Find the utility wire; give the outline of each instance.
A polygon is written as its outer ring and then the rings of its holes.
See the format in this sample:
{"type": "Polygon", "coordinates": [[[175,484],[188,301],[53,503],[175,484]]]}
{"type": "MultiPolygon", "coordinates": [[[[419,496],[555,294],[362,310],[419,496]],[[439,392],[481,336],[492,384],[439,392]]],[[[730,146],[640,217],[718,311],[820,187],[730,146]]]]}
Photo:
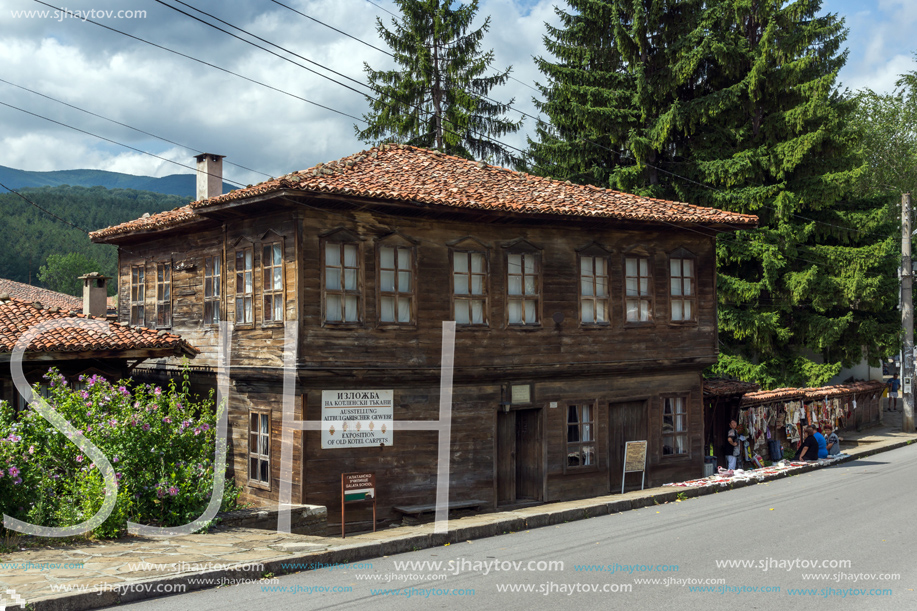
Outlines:
{"type": "MultiPolygon", "coordinates": [[[[63,105],[104,120],[171,144],[202,154],[205,152],[191,146],[185,145],[115,120],[63,101],[42,93],[0,78],[0,82],[4,83],[63,105]]],[[[229,161],[223,162],[247,171],[269,177],[272,175],[229,161]]]]}
{"type": "MultiPolygon", "coordinates": [[[[80,17],[81,20],[149,45],[232,75],[253,83],[313,105],[360,122],[365,122],[364,120],[347,113],[305,98],[232,71],[222,67],[149,41],[105,25],[91,19],[80,17]]],[[[74,16],[72,12],[66,9],[60,8],[40,0],[33,1],[69,15],[74,16]]]]}

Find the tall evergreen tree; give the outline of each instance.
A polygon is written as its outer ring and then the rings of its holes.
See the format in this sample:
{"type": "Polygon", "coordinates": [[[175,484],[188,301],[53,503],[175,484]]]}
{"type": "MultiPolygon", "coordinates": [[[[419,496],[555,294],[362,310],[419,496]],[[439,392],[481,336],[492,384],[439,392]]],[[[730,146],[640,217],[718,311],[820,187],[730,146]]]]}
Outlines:
{"type": "Polygon", "coordinates": [[[369,98],[371,112],[363,116],[369,125],[364,129],[355,128],[358,137],[366,143],[375,143],[391,140],[423,147],[438,149],[451,154],[471,159],[492,157],[497,163],[512,164],[517,160],[507,148],[493,140],[519,130],[523,120],[515,122],[505,117],[514,100],[504,103],[492,100],[487,96],[493,87],[504,84],[509,77],[511,68],[487,76],[494,59],[493,51],[482,52],[480,48],[484,34],[489,30],[490,18],[478,29],[469,30],[478,8],[478,0],[455,7],[452,0],[395,0],[402,15],[400,20],[393,19],[391,31],[377,17],[377,31],[392,51],[398,68],[378,71],[364,63],[369,82],[378,95],[369,98]]]}
{"type": "Polygon", "coordinates": [[[627,191],[660,196],[672,191],[672,177],[656,169],[661,164],[677,160],[679,153],[677,145],[683,136],[680,108],[697,94],[694,85],[694,65],[707,45],[700,0],[567,0],[571,10],[555,9],[562,26],[549,26],[543,43],[555,59],[536,58],[536,63],[548,82],[539,86],[544,100],[534,102],[551,121],[536,126],[537,140],[530,140],[529,170],[582,183],[605,185],[627,191]]]}
{"type": "Polygon", "coordinates": [[[569,0],[574,11],[561,14],[563,28],[549,31],[548,48],[559,61],[538,61],[549,80],[542,109],[552,122],[531,145],[536,172],[758,215],[761,228],[718,238],[719,317],[722,352],[716,371],[772,386],[821,384],[846,366],[867,357],[872,361],[892,350],[897,334],[894,227],[882,202],[856,197],[855,187],[864,168],[857,160],[855,139],[848,124],[853,105],[836,91],[836,76],[845,61],[843,21],[832,15],[820,15],[821,0],[713,0],[702,3],[654,0],[569,0]]]}

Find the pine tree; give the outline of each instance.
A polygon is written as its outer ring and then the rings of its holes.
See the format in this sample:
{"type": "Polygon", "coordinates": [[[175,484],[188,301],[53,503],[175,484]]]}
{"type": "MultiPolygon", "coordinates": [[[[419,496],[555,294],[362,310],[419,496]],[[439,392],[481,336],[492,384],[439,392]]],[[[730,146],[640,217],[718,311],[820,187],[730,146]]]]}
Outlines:
{"type": "Polygon", "coordinates": [[[551,126],[539,126],[538,142],[531,142],[532,169],[540,173],[760,216],[760,229],[720,235],[717,248],[721,356],[715,372],[758,382],[766,387],[818,385],[865,356],[872,362],[894,350],[898,326],[894,224],[881,200],[858,197],[856,187],[865,168],[856,157],[856,139],[848,123],[854,104],[836,92],[836,77],[847,56],[839,50],[847,33],[836,15],[820,15],[821,0],[711,0],[702,4],[675,0],[568,0],[572,11],[559,11],[562,28],[549,29],[545,44],[558,61],[537,60],[548,78],[541,110],[551,119],[551,126]]]}
{"type": "Polygon", "coordinates": [[[493,87],[504,84],[510,76],[511,68],[487,76],[494,59],[493,51],[480,51],[483,36],[489,30],[490,18],[478,29],[469,31],[478,7],[478,0],[453,7],[453,0],[396,0],[402,16],[399,20],[393,19],[391,31],[377,17],[377,31],[392,51],[398,69],[377,71],[364,64],[368,79],[376,95],[369,97],[371,112],[363,116],[369,125],[362,130],[355,126],[356,135],[366,143],[377,143],[390,140],[435,149],[466,158],[492,158],[497,163],[514,164],[517,158],[504,146],[493,140],[519,130],[523,121],[514,122],[505,117],[514,100],[504,104],[487,97],[493,87]]]}
{"type": "Polygon", "coordinates": [[[679,158],[678,144],[683,134],[681,106],[694,95],[692,67],[707,44],[700,1],[695,0],[568,0],[571,10],[555,9],[562,27],[549,27],[543,42],[555,60],[535,59],[548,84],[538,86],[544,99],[535,103],[551,122],[537,125],[537,141],[530,140],[530,171],[582,183],[602,185],[626,191],[659,196],[671,192],[672,177],[658,170],[659,164],[679,158]]]}
{"type": "Polygon", "coordinates": [[[758,381],[768,387],[824,384],[842,368],[867,359],[874,364],[895,349],[898,329],[895,226],[881,200],[857,197],[857,185],[865,168],[856,157],[856,142],[849,123],[855,105],[837,92],[836,78],[847,57],[840,49],[846,37],[843,20],[832,14],[820,15],[821,0],[800,0],[788,4],[780,0],[735,0],[724,3],[714,30],[719,56],[708,59],[717,69],[703,75],[702,81],[720,103],[709,111],[709,119],[692,134],[685,155],[691,161],[682,171],[708,189],[683,180],[676,195],[693,203],[759,215],[759,229],[721,237],[718,241],[719,320],[722,351],[716,371],[758,381]]]}

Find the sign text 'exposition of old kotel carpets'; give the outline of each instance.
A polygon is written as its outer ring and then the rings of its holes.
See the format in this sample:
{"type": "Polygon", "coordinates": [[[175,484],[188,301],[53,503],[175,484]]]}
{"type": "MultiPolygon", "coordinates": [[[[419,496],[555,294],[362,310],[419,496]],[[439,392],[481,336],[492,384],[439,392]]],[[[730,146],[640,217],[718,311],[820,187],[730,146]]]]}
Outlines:
{"type": "Polygon", "coordinates": [[[382,445],[393,446],[393,390],[333,390],[322,392],[322,449],[377,446],[382,445]]]}

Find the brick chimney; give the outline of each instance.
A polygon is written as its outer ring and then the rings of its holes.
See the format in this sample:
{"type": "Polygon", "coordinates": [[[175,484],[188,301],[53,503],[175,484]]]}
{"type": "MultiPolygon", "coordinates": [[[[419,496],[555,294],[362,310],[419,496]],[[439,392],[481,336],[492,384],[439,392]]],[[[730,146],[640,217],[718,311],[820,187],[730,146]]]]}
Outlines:
{"type": "Polygon", "coordinates": [[[83,281],[83,314],[104,318],[107,313],[107,285],[110,278],[96,272],[89,273],[78,278],[83,281]]]}
{"type": "Polygon", "coordinates": [[[222,194],[222,159],[226,156],[204,153],[195,157],[197,164],[196,193],[196,200],[198,201],[218,196],[222,194]]]}

